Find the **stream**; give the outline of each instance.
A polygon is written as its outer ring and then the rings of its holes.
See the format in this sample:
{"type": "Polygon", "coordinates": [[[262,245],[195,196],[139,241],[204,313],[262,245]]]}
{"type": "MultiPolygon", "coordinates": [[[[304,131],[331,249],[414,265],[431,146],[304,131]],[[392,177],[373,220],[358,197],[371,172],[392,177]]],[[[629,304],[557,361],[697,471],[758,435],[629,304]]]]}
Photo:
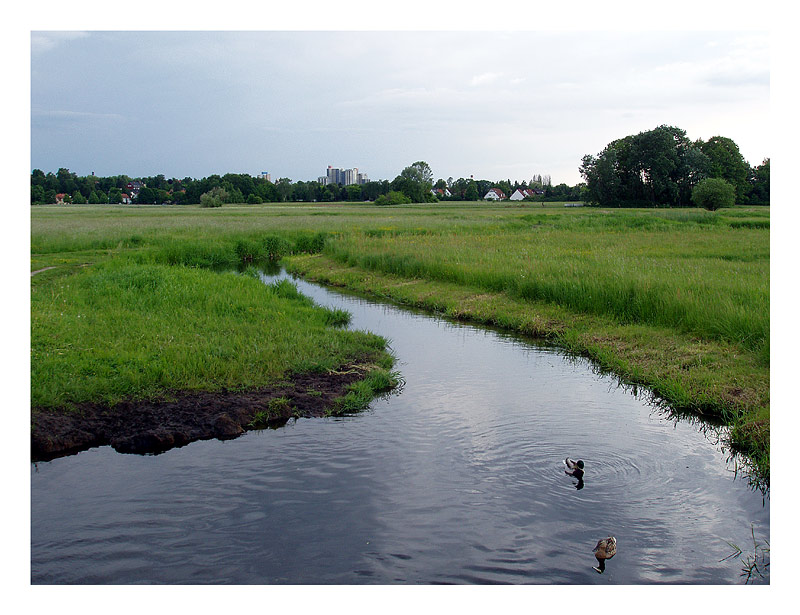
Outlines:
{"type": "Polygon", "coordinates": [[[248,432],[237,439],[200,441],[156,455],[123,455],[106,446],[31,466],[31,581],[35,584],[496,584],[714,584],[769,583],[769,569],[742,576],[749,563],[765,557],[770,531],[770,497],[750,487],[720,443],[719,431],[694,421],[676,419],[610,375],[598,374],[589,361],[487,328],[463,324],[337,292],[296,279],[297,288],[318,303],[351,311],[353,328],[368,330],[388,338],[405,385],[355,416],[292,420],[282,428],[248,432]],[[592,551],[598,540],[612,535],[617,538],[617,552],[600,575],[592,551]],[[583,485],[563,471],[566,456],[586,462],[583,485]]]}

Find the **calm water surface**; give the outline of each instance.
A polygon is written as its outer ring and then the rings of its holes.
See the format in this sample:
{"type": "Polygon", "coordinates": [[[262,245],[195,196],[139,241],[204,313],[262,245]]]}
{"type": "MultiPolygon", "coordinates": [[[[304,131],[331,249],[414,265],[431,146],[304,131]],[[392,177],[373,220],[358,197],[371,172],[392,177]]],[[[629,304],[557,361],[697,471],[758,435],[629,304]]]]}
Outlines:
{"type": "Polygon", "coordinates": [[[339,294],[299,281],[299,289],[321,303],[352,311],[354,328],[371,330],[390,339],[406,386],[356,417],[300,420],[279,429],[250,432],[233,441],[202,441],[155,456],[120,455],[107,446],[32,466],[32,583],[236,583],[240,584],[535,583],[604,584],[659,583],[742,583],[742,559],[753,553],[753,540],[770,541],[769,500],[750,489],[711,435],[699,426],[671,420],[608,376],[594,374],[590,364],[497,332],[462,325],[339,294]],[[598,539],[614,534],[619,550],[600,576],[591,551],[598,539]],[[585,459],[588,471],[582,490],[562,470],[565,456],[585,459]],[[731,542],[745,553],[726,559],[733,551],[731,542]]]}

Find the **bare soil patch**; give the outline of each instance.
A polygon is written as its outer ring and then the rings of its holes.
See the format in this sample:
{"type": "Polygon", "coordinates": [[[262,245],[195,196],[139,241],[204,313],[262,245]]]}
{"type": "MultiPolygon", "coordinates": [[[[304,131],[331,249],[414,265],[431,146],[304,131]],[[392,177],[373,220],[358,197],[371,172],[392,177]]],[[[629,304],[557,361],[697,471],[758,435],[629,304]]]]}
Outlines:
{"type": "Polygon", "coordinates": [[[345,369],[341,372],[297,374],[274,387],[245,391],[197,392],[175,392],[167,398],[159,400],[127,401],[111,406],[94,403],[84,403],[70,409],[32,409],[31,456],[33,461],[41,461],[75,453],[97,446],[110,445],[120,453],[158,453],[202,439],[229,439],[237,437],[246,431],[258,413],[269,413],[270,418],[266,426],[278,426],[286,423],[290,418],[324,416],[352,383],[364,377],[362,371],[345,369]],[[281,398],[289,401],[277,404],[271,401],[281,398]]]}

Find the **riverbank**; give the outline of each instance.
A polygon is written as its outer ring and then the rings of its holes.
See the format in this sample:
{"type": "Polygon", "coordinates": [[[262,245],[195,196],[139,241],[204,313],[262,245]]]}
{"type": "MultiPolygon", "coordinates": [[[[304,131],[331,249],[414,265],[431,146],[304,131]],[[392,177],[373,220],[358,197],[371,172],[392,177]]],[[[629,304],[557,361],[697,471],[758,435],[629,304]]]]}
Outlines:
{"type": "Polygon", "coordinates": [[[755,354],[741,351],[736,345],[720,340],[705,340],[667,328],[636,324],[623,325],[603,317],[578,313],[556,305],[515,299],[502,293],[493,293],[463,285],[394,275],[346,265],[325,255],[300,255],[286,259],[287,270],[310,280],[442,314],[450,318],[495,326],[542,340],[591,359],[603,370],[613,372],[625,383],[646,387],[678,413],[683,413],[730,426],[729,446],[752,460],[757,479],[769,481],[769,368],[761,363],[755,354]]]}
{"type": "Polygon", "coordinates": [[[99,259],[91,264],[51,267],[31,278],[31,448],[33,459],[45,459],[108,443],[121,452],[158,452],[202,438],[233,438],[248,429],[269,426],[290,418],[342,413],[363,409],[373,397],[398,383],[391,369],[394,360],[380,336],[344,328],[351,316],[346,312],[318,306],[287,281],[265,284],[256,272],[220,273],[204,269],[136,262],[135,258],[119,255],[99,259]]]}
{"type": "Polygon", "coordinates": [[[386,372],[374,373],[374,365],[352,363],[335,370],[290,375],[274,386],[244,391],[194,391],[172,392],[159,399],[150,400],[122,401],[111,406],[92,402],[85,402],[69,409],[32,409],[31,454],[33,461],[47,460],[99,446],[109,445],[120,453],[158,453],[199,440],[216,438],[223,440],[237,437],[250,429],[279,427],[291,419],[335,415],[362,409],[375,396],[392,388],[397,383],[386,372]]]}
{"type": "MultiPolygon", "coordinates": [[[[693,209],[628,210],[533,208],[523,204],[441,203],[388,207],[359,204],[275,204],[256,206],[134,208],[119,206],[34,207],[31,211],[31,272],[52,267],[31,277],[33,407],[157,398],[166,391],[239,390],[269,385],[287,373],[304,373],[315,367],[334,369],[364,355],[335,327],[342,315],[320,313],[315,317],[294,318],[295,310],[308,310],[289,288],[269,289],[252,276],[216,273],[268,256],[291,255],[290,263],[316,262],[299,254],[322,252],[319,279],[376,296],[532,336],[585,356],[630,384],[647,386],[678,411],[731,426],[730,445],[752,457],[762,474],[769,476],[770,209],[744,206],[712,212],[693,209]],[[281,295],[290,305],[276,304],[270,295],[281,295]]],[[[384,352],[385,340],[355,342],[384,352]]]]}

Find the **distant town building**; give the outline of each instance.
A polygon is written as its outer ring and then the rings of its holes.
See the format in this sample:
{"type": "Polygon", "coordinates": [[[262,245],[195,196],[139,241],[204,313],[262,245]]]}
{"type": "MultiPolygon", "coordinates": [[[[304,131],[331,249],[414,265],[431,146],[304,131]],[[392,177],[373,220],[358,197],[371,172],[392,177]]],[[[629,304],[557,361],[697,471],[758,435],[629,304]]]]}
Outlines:
{"type": "Polygon", "coordinates": [[[267,181],[272,182],[271,177],[271,176],[268,172],[264,171],[263,171],[256,176],[261,179],[265,179],[267,181]]]}
{"type": "Polygon", "coordinates": [[[128,183],[126,187],[132,198],[137,196],[141,188],[146,187],[146,184],[137,180],[128,183]]]}
{"type": "Polygon", "coordinates": [[[369,177],[364,173],[359,173],[358,168],[347,169],[335,168],[329,165],[325,176],[318,177],[318,182],[323,185],[336,184],[342,185],[361,184],[367,183],[369,177]]]}
{"type": "Polygon", "coordinates": [[[502,200],[507,198],[504,192],[498,188],[491,188],[486,194],[483,198],[486,200],[502,200]]]}
{"type": "Polygon", "coordinates": [[[517,189],[509,198],[509,200],[522,200],[527,197],[532,197],[536,196],[536,192],[534,190],[525,188],[527,189],[517,189]]]}

